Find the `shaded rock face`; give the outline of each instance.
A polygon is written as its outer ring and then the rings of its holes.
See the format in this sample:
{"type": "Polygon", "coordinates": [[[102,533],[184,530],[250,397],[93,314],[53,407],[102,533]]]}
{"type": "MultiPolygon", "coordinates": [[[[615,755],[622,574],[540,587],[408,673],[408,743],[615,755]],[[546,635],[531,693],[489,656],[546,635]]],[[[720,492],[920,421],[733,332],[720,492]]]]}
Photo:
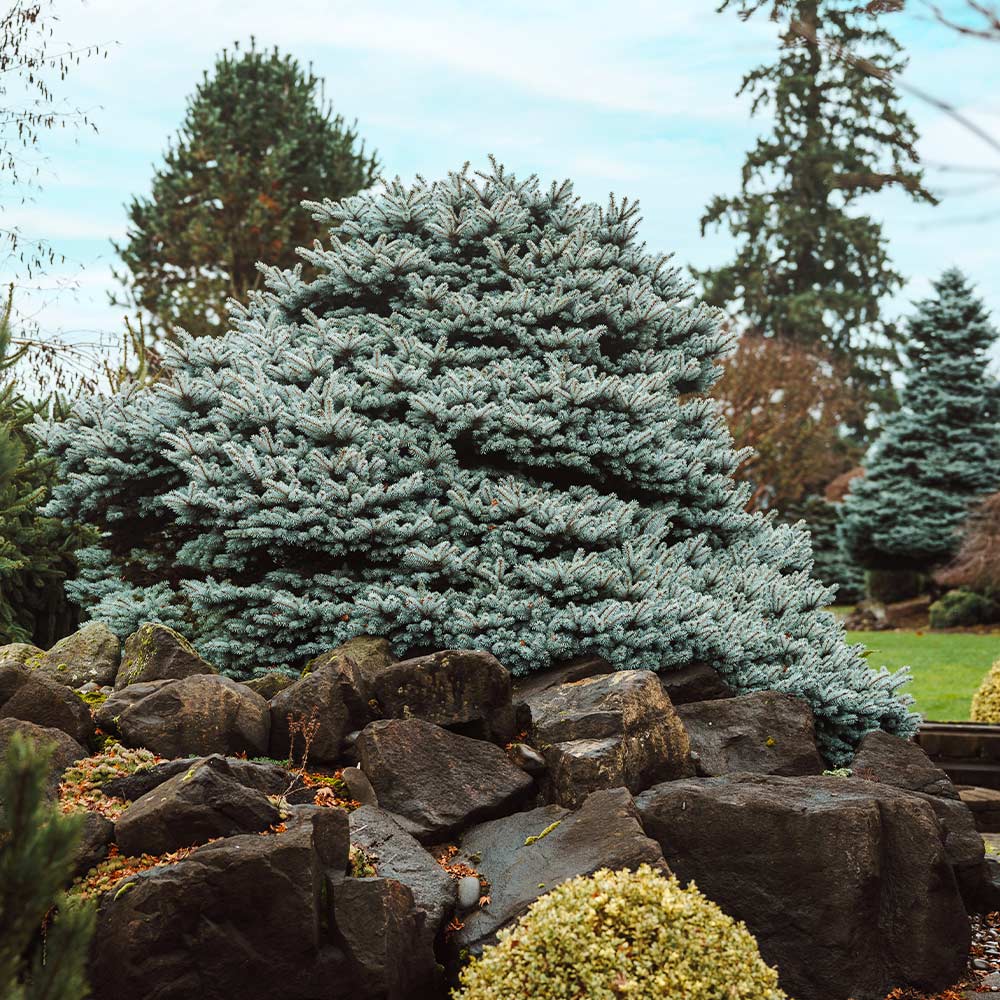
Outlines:
{"type": "Polygon", "coordinates": [[[115,837],[121,851],[128,856],[157,855],[239,833],[259,832],[279,822],[279,812],[262,792],[245,787],[237,781],[227,761],[219,756],[192,762],[190,766],[132,803],[115,823],[115,837]]]}
{"type": "Polygon", "coordinates": [[[268,701],[281,691],[295,683],[297,678],[293,675],[277,671],[271,671],[253,679],[242,682],[247,687],[268,701]]]}
{"type": "Polygon", "coordinates": [[[925,752],[917,743],[880,731],[868,733],[861,741],[851,765],[855,777],[860,777],[896,787],[952,799],[959,799],[959,793],[946,773],[931,761],[925,752]]]}
{"type": "Polygon", "coordinates": [[[533,782],[530,776],[510,762],[504,752],[494,745],[459,735],[419,719],[382,720],[369,724],[358,738],[357,746],[362,768],[373,786],[382,807],[396,814],[407,830],[424,843],[443,840],[472,823],[512,812],[524,803],[533,790],[533,782]]]}
{"type": "Polygon", "coordinates": [[[114,682],[115,691],[133,684],[170,679],[177,680],[196,675],[213,675],[217,673],[214,667],[201,658],[190,642],[172,628],[158,623],[145,623],[134,633],[126,639],[120,666],[114,682]]]}
{"type": "Polygon", "coordinates": [[[161,680],[132,685],[114,694],[103,704],[96,715],[104,731],[117,732],[126,745],[146,748],[163,757],[175,758],[188,755],[229,754],[245,753],[249,756],[263,756],[267,752],[270,721],[267,702],[244,686],[225,677],[212,675],[195,675],[179,680],[161,680]]]}
{"type": "Polygon", "coordinates": [[[436,968],[434,951],[427,942],[424,929],[425,913],[415,908],[412,891],[400,882],[389,878],[373,877],[345,879],[333,887],[333,904],[336,927],[348,957],[357,1000],[381,1000],[388,997],[411,998],[430,997],[436,968]]]}
{"type": "Polygon", "coordinates": [[[543,754],[548,768],[540,781],[545,799],[571,808],[580,804],[590,792],[603,788],[625,787],[636,793],[656,782],[693,774],[687,733],[656,675],[643,669],[599,675],[543,690],[524,699],[531,716],[531,740],[543,754]]]}
{"type": "Polygon", "coordinates": [[[48,651],[29,661],[28,665],[60,683],[72,688],[78,688],[91,682],[101,687],[113,684],[119,667],[121,650],[118,637],[102,622],[90,622],[76,632],[60,640],[48,651]]]}
{"type": "Polygon", "coordinates": [[[658,674],[661,683],[672,703],[676,706],[697,702],[715,700],[733,697],[735,693],[715,670],[707,664],[697,663],[677,669],[666,670],[658,674]]]}
{"type": "Polygon", "coordinates": [[[31,722],[41,727],[61,730],[79,743],[86,744],[94,735],[94,723],[89,709],[72,690],[44,675],[21,666],[0,667],[0,719],[11,718],[31,722]]]}
{"type": "Polygon", "coordinates": [[[712,777],[739,771],[790,776],[822,773],[824,765],[816,746],[813,716],[807,703],[791,695],[766,691],[741,696],[682,705],[676,708],[689,737],[698,775],[712,777]]]}
{"type": "Polygon", "coordinates": [[[20,719],[5,718],[0,720],[0,759],[5,758],[12,735],[17,732],[37,745],[49,748],[52,755],[50,759],[50,776],[48,790],[54,797],[57,791],[61,775],[71,765],[88,756],[88,751],[81,745],[60,729],[48,728],[20,719]]]}
{"type": "Polygon", "coordinates": [[[207,844],[178,864],[157,868],[123,880],[102,898],[92,949],[90,981],[101,1000],[232,1000],[271,1000],[276,996],[292,1000],[421,1000],[430,996],[435,959],[418,933],[422,919],[407,888],[390,879],[356,879],[345,877],[347,817],[337,809],[317,810],[274,836],[242,835],[207,844]]]}
{"type": "Polygon", "coordinates": [[[403,829],[392,815],[384,810],[373,806],[363,806],[351,813],[349,818],[351,842],[360,847],[374,859],[379,876],[394,879],[408,887],[412,894],[416,907],[424,914],[423,937],[431,945],[455,905],[455,883],[418,841],[403,829]]]}
{"type": "MultiPolygon", "coordinates": [[[[332,764],[339,760],[345,734],[364,725],[370,715],[360,669],[352,658],[335,651],[313,661],[313,668],[299,680],[277,693],[270,701],[270,756],[277,759],[288,759],[292,750],[292,734],[290,725],[315,720],[318,724],[311,743],[309,759],[315,763],[332,764]]],[[[299,761],[303,748],[302,734],[294,734],[296,745],[295,760],[299,761]]]]}
{"type": "Polygon", "coordinates": [[[997,900],[985,862],[985,850],[974,816],[945,772],[934,764],[918,744],[884,732],[872,732],[863,737],[851,766],[854,780],[873,782],[911,792],[930,804],[943,829],[945,850],[968,909],[972,911],[991,909],[997,900]]]}
{"type": "Polygon", "coordinates": [[[685,780],[657,785],[635,800],[646,832],[661,844],[667,862],[683,883],[690,880],[733,917],[744,920],[757,938],[764,961],[778,966],[783,988],[798,1000],[880,1000],[897,985],[935,991],[956,982],[965,966],[969,943],[969,923],[942,841],[942,832],[930,804],[916,796],[875,784],[821,776],[793,777],[735,774],[716,778],[685,780]]]}
{"type": "Polygon", "coordinates": [[[115,824],[99,813],[87,811],[85,816],[74,860],[73,877],[83,875],[106,858],[110,845],[114,842],[115,824]]]}
{"type": "Polygon", "coordinates": [[[158,868],[124,880],[102,898],[92,949],[90,982],[101,1000],[173,1000],[287,997],[311,1000],[349,996],[346,955],[322,935],[320,918],[325,879],[308,827],[275,836],[244,835],[208,844],[177,865],[158,868]]]}
{"type": "Polygon", "coordinates": [[[463,914],[464,927],[453,937],[454,947],[479,954],[484,946],[495,942],[496,932],[525,913],[531,903],[569,878],[593,873],[601,868],[633,869],[644,863],[664,868],[660,846],[643,832],[631,795],[623,788],[593,792],[578,811],[572,812],[553,804],[478,825],[464,833],[456,860],[469,864],[490,880],[490,906],[463,914]]]}
{"type": "Polygon", "coordinates": [[[104,794],[129,801],[137,800],[179,773],[186,772],[193,766],[208,761],[225,761],[231,778],[245,788],[257,790],[265,795],[281,795],[288,786],[290,779],[289,772],[277,765],[218,755],[194,759],[188,758],[165,761],[147,770],[121,775],[111,779],[102,786],[104,794]]]}
{"type": "Polygon", "coordinates": [[[503,744],[515,736],[510,674],[491,654],[479,651],[447,650],[429,655],[388,664],[368,678],[369,692],[374,701],[373,711],[384,718],[419,718],[470,736],[503,744]]]}

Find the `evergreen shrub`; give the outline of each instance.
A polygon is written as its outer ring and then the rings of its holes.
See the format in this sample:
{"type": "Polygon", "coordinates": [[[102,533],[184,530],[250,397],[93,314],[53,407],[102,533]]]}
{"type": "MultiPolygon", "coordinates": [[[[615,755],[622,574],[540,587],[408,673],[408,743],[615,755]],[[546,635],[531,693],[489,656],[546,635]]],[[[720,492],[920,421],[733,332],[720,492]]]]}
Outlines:
{"type": "Polygon", "coordinates": [[[962,589],[958,589],[949,592],[929,606],[929,623],[931,627],[937,629],[972,626],[1000,621],[1000,604],[993,597],[962,589]]]}
{"type": "Polygon", "coordinates": [[[732,341],[715,310],[693,302],[681,273],[639,241],[637,206],[612,199],[605,209],[579,202],[568,182],[545,188],[495,167],[488,174],[456,173],[437,183],[387,183],[385,189],[311,207],[330,232],[330,244],[302,252],[318,276],[307,281],[299,270],[264,269],[269,289],[232,308],[230,331],[219,338],[182,338],[167,350],[167,376],[151,387],[84,403],[69,423],[38,427],[64,472],[50,511],[82,517],[104,533],[100,544],[81,553],[84,569],[71,591],[88,610],[124,638],[146,620],[177,626],[210,661],[237,677],[295,665],[360,634],[385,636],[400,654],[448,648],[485,648],[518,675],[585,652],[604,656],[617,667],[668,670],[698,661],[713,664],[737,691],[779,689],[805,698],[814,708],[821,745],[831,762],[843,763],[864,732],[878,728],[909,736],[917,721],[897,689],[907,676],[872,670],[825,608],[833,592],[810,577],[812,560],[807,532],[744,508],[748,493],[731,478],[741,460],[710,393],[732,341]]]}
{"type": "Polygon", "coordinates": [[[666,877],[645,864],[635,872],[602,870],[593,875],[571,879],[536,901],[515,925],[499,932],[498,941],[463,970],[456,1000],[509,1000],[514,997],[541,1000],[586,997],[590,1000],[615,1000],[623,996],[643,1000],[783,1000],[776,971],[762,961],[755,940],[742,922],[737,923],[690,885],[683,889],[674,876],[666,877]]]}
{"type": "Polygon", "coordinates": [[[1000,723],[1000,658],[990,668],[972,699],[970,713],[971,721],[976,722],[996,724],[1000,723]]]}

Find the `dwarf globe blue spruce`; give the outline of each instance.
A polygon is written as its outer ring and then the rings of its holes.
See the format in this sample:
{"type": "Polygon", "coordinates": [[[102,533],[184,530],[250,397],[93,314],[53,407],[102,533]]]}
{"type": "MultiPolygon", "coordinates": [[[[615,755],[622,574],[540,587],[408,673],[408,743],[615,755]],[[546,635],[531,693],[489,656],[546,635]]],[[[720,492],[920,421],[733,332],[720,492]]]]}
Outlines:
{"type": "Polygon", "coordinates": [[[987,373],[990,351],[998,338],[985,307],[959,269],[949,269],[934,284],[935,295],[918,303],[909,325],[908,370],[901,408],[889,417],[866,462],[867,476],[854,479],[844,504],[840,534],[849,554],[860,564],[872,570],[926,572],[951,558],[960,542],[959,529],[968,518],[976,501],[1000,489],[1000,398],[987,373]]]}
{"type": "Polygon", "coordinates": [[[709,393],[732,342],[713,309],[693,303],[680,272],[639,242],[637,206],[612,199],[604,209],[580,202],[568,182],[545,188],[534,177],[520,181],[495,163],[488,173],[457,172],[436,183],[389,183],[381,190],[311,207],[330,232],[330,243],[302,252],[319,277],[267,268],[268,290],[231,309],[231,330],[221,338],[183,338],[168,350],[169,379],[81,406],[72,422],[40,429],[65,473],[51,510],[85,518],[103,530],[102,544],[83,554],[87,569],[73,585],[76,598],[123,636],[147,618],[180,627],[206,657],[239,677],[276,665],[294,665],[361,632],[386,636],[399,652],[449,647],[486,648],[518,674],[588,651],[620,667],[668,670],[696,661],[712,663],[739,692],[771,688],[801,695],[814,707],[822,748],[833,763],[843,763],[862,733],[879,727],[909,735],[916,721],[897,691],[905,676],[871,671],[824,608],[833,592],[811,579],[808,534],[745,509],[746,492],[731,476],[741,458],[709,393]]]}

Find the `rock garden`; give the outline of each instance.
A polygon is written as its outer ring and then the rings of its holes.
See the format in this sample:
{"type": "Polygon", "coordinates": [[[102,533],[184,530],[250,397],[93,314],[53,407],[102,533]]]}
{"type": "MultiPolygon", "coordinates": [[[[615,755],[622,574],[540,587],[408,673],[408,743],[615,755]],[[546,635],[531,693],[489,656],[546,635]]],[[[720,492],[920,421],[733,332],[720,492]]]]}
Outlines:
{"type": "MultiPolygon", "coordinates": [[[[518,679],[486,651],[447,650],[399,660],[385,640],[361,636],[310,660],[299,678],[273,672],[244,684],[219,675],[182,636],[164,625],[146,624],[123,644],[102,626],[90,625],[46,653],[23,645],[0,648],[0,747],[20,733],[52,748],[50,793],[64,810],[86,814],[70,892],[99,901],[88,970],[95,996],[107,1000],[252,997],[445,999],[466,968],[465,996],[491,997],[490,965],[514,974],[492,951],[528,913],[543,915],[532,904],[599,871],[639,872],[697,890],[750,933],[716,974],[720,984],[744,961],[752,990],[722,995],[820,1000],[882,1000],[892,989],[940,990],[963,978],[969,953],[972,916],[1000,907],[1000,888],[970,813],[947,778],[912,741],[877,731],[865,736],[848,766],[830,771],[817,749],[813,713],[803,700],[780,692],[733,693],[708,663],[660,676],[587,657],[518,679]]],[[[578,926],[574,955],[585,967],[592,946],[578,926]]]]}

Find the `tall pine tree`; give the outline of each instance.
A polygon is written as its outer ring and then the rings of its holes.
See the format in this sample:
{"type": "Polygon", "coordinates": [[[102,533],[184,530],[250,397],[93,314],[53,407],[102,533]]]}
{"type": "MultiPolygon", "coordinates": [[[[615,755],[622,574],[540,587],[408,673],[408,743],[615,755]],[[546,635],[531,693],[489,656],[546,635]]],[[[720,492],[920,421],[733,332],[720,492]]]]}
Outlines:
{"type": "Polygon", "coordinates": [[[723,0],[721,9],[737,7],[744,19],[766,8],[773,19],[786,22],[779,60],[747,73],[738,92],[753,96],[752,114],[768,108],[775,118],[772,133],[759,139],[744,161],[741,191],[733,197],[714,197],[703,217],[702,229],[723,224],[739,244],[733,262],[697,273],[711,303],[735,311],[753,332],[828,349],[834,360],[850,362],[850,382],[861,395],[891,396],[890,373],[896,359],[897,329],[882,315],[881,300],[901,287],[902,278],[892,267],[880,224],[858,209],[860,198],[883,189],[900,188],[919,201],[933,201],[916,166],[915,127],[900,105],[891,77],[906,65],[894,38],[854,0],[723,0]]]}
{"type": "Polygon", "coordinates": [[[868,475],[854,480],[844,505],[841,536],[854,560],[869,569],[925,572],[952,557],[960,540],[958,532],[975,502],[1000,488],[1000,408],[995,390],[986,370],[989,352],[998,337],[984,306],[960,271],[951,268],[934,284],[935,295],[917,304],[916,313],[909,322],[908,377],[900,410],[890,416],[866,463],[868,475]]]}
{"type": "Polygon", "coordinates": [[[150,334],[169,337],[178,327],[194,335],[223,332],[229,296],[245,302],[247,293],[263,284],[256,262],[263,260],[288,268],[300,261],[295,248],[309,245],[323,233],[301,203],[308,198],[349,196],[373,183],[379,166],[375,154],[367,155],[356,131],[323,98],[322,81],[288,56],[258,50],[238,51],[224,53],[189,101],[183,125],[154,177],[151,197],[134,199],[129,208],[130,226],[125,244],[115,246],[125,267],[117,276],[128,291],[116,304],[138,307],[148,314],[150,334]]]}

